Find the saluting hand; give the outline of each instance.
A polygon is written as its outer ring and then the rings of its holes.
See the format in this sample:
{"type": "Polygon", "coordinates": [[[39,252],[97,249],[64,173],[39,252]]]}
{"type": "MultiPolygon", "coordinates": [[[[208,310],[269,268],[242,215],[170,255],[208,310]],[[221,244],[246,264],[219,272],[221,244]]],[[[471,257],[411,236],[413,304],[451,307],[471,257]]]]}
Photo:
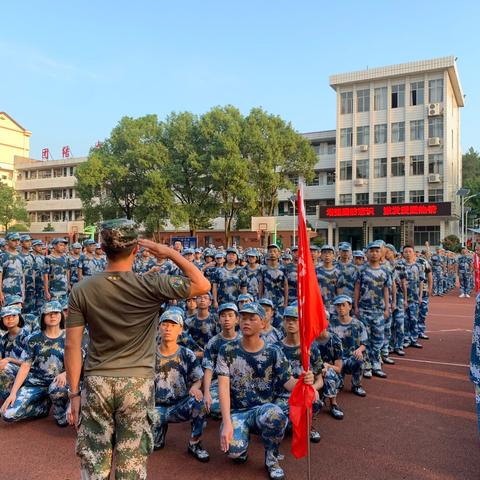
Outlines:
{"type": "Polygon", "coordinates": [[[146,249],[153,255],[157,258],[162,259],[166,258],[170,258],[173,252],[171,248],[167,246],[159,244],[147,239],[138,239],[138,244],[146,249]]]}

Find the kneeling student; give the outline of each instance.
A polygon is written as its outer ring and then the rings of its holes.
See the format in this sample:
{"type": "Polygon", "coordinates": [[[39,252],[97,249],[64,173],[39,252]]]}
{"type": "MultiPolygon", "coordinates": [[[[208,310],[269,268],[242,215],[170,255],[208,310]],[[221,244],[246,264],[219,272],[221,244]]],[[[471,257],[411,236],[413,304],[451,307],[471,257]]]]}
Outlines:
{"type": "Polygon", "coordinates": [[[202,446],[200,441],[206,422],[206,408],[200,388],[203,376],[203,372],[199,362],[192,351],[177,344],[177,340],[183,328],[183,317],[178,311],[167,310],[161,315],[159,327],[161,340],[157,350],[155,370],[155,400],[157,416],[153,429],[154,441],[154,446],[156,450],[163,448],[168,427],[168,423],[177,423],[191,421],[192,428],[190,440],[188,446],[188,452],[201,462],[208,462],[209,454],[202,446]]]}
{"type": "MultiPolygon", "coordinates": [[[[283,470],[280,466],[278,457],[280,444],[283,439],[288,420],[287,416],[278,405],[274,405],[274,399],[280,393],[282,386],[292,392],[297,380],[292,377],[290,367],[284,354],[277,345],[269,345],[260,336],[265,327],[265,311],[260,304],[253,302],[243,306],[240,312],[240,326],[242,338],[222,346],[218,355],[216,369],[218,377],[220,404],[223,422],[221,428],[221,449],[238,463],[246,462],[250,433],[260,434],[265,450],[265,465],[270,479],[279,480],[285,478],[283,470]]],[[[304,383],[311,385],[315,382],[313,373],[309,371],[304,376],[304,383]]]]}

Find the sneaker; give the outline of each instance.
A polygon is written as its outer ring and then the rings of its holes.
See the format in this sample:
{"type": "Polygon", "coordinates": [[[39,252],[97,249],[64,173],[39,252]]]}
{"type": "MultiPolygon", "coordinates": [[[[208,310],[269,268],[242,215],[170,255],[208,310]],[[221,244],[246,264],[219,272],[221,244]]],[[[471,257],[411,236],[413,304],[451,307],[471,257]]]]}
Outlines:
{"type": "Polygon", "coordinates": [[[320,432],[319,432],[313,428],[311,428],[310,435],[310,442],[313,443],[319,443],[321,439],[321,437],[320,432]]]}
{"type": "Polygon", "coordinates": [[[387,378],[387,374],[380,369],[376,369],[372,371],[372,373],[373,375],[379,378],[387,378]]]}
{"type": "Polygon", "coordinates": [[[411,342],[409,341],[405,341],[403,345],[403,348],[407,348],[411,346],[411,342]]]}
{"type": "Polygon", "coordinates": [[[420,335],[419,333],[419,338],[425,340],[429,340],[429,336],[423,333],[421,333],[420,335]]]}
{"type": "Polygon", "coordinates": [[[366,396],[366,392],[361,385],[357,385],[359,386],[352,386],[352,393],[356,395],[361,397],[365,397],[366,396]]]}
{"type": "Polygon", "coordinates": [[[402,356],[402,357],[406,355],[404,351],[402,350],[404,349],[395,349],[394,352],[396,355],[401,356],[402,356]]]}
{"type": "Polygon", "coordinates": [[[276,453],[272,451],[266,451],[265,456],[265,467],[268,473],[270,480],[284,480],[285,476],[284,472],[279,463],[278,457],[276,453]]]}
{"type": "Polygon", "coordinates": [[[247,462],[248,458],[248,453],[249,452],[245,451],[238,456],[234,458],[233,457],[233,462],[237,464],[243,464],[247,462]]]}
{"type": "Polygon", "coordinates": [[[338,405],[334,404],[332,404],[330,408],[330,412],[331,416],[337,420],[341,420],[344,418],[344,414],[340,407],[338,405]]]}
{"type": "Polygon", "coordinates": [[[465,296],[465,294],[463,293],[459,295],[459,298],[464,298],[465,296]]]}
{"type": "Polygon", "coordinates": [[[421,349],[423,348],[423,345],[422,345],[417,342],[413,342],[409,345],[414,348],[421,349]]]}
{"type": "Polygon", "coordinates": [[[369,368],[369,370],[365,370],[363,376],[363,377],[368,379],[372,378],[372,372],[369,368]]]}
{"type": "Polygon", "coordinates": [[[164,424],[157,430],[155,430],[154,435],[154,450],[156,451],[164,448],[166,440],[166,436],[168,428],[168,424],[164,424]]]}
{"type": "Polygon", "coordinates": [[[470,295],[469,294],[465,294],[465,296],[466,298],[470,298],[470,295]]]}
{"type": "Polygon", "coordinates": [[[202,446],[200,441],[195,442],[197,443],[193,443],[189,442],[188,447],[188,453],[190,453],[195,458],[199,461],[203,463],[208,462],[210,458],[208,453],[202,446]]]}
{"type": "Polygon", "coordinates": [[[388,356],[384,356],[382,359],[384,364],[393,365],[395,364],[395,361],[388,356]]]}

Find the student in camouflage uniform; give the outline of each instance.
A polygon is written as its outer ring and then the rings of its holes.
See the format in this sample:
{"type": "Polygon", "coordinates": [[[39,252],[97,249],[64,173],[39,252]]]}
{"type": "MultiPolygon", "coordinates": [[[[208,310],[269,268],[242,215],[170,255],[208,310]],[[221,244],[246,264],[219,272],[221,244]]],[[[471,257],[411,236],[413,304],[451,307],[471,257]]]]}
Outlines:
{"type": "MultiPolygon", "coordinates": [[[[250,433],[260,434],[265,450],[265,465],[270,479],[280,480],[286,477],[279,463],[279,448],[289,419],[279,406],[273,403],[282,386],[291,392],[298,381],[291,376],[290,366],[282,351],[276,346],[266,345],[259,335],[265,326],[265,313],[263,307],[255,302],[245,305],[241,311],[240,328],[243,336],[240,340],[228,343],[221,347],[217,360],[216,371],[218,376],[220,404],[223,420],[220,437],[222,450],[238,463],[247,461],[250,433]]],[[[314,384],[314,374],[310,371],[305,374],[304,379],[305,384],[314,384]]]]}
{"type": "Polygon", "coordinates": [[[265,328],[260,335],[266,344],[275,344],[280,342],[284,338],[283,326],[278,325],[278,317],[276,314],[273,302],[267,298],[262,298],[257,302],[265,309],[265,328]]]}
{"type": "Polygon", "coordinates": [[[255,300],[253,296],[251,294],[247,293],[248,294],[241,294],[238,296],[237,303],[238,309],[240,309],[242,308],[244,304],[254,302],[255,300]]]}
{"type": "Polygon", "coordinates": [[[342,280],[342,293],[352,298],[354,294],[355,279],[357,268],[353,262],[351,255],[351,246],[348,242],[344,242],[339,245],[339,258],[335,265],[340,272],[342,280]]]}
{"type": "Polygon", "coordinates": [[[51,254],[45,257],[44,270],[43,269],[44,285],[45,299],[48,301],[55,300],[62,304],[68,300],[69,284],[69,271],[68,260],[65,254],[66,246],[66,240],[62,238],[55,238],[52,242],[53,250],[51,254]]]}
{"type": "Polygon", "coordinates": [[[397,284],[395,280],[396,273],[395,270],[395,258],[397,254],[396,248],[391,244],[385,244],[384,260],[382,265],[390,276],[389,289],[389,316],[385,319],[384,336],[384,340],[381,352],[382,362],[385,364],[395,365],[395,361],[390,356],[392,333],[393,314],[396,309],[397,297],[397,284]]]}
{"type": "Polygon", "coordinates": [[[153,269],[157,264],[154,257],[152,257],[146,249],[141,249],[134,262],[133,267],[133,271],[139,275],[143,275],[147,273],[153,269]]]}
{"type": "Polygon", "coordinates": [[[157,332],[159,305],[171,299],[180,299],[207,293],[211,286],[198,269],[173,249],[147,240],[139,240],[135,222],[125,219],[106,221],[100,226],[102,242],[108,260],[107,269],[75,285],[70,296],[66,348],[66,365],[69,384],[70,411],[67,418],[72,425],[79,425],[80,399],[80,377],[83,365],[81,351],[85,325],[89,328],[89,346],[84,369],[84,379],[82,393],[82,420],[78,427],[77,452],[81,459],[81,474],[83,479],[108,479],[115,450],[116,479],[145,479],[147,458],[153,448],[152,426],[155,417],[154,402],[154,384],[155,340],[157,332]],[[157,259],[167,258],[177,264],[188,278],[154,273],[139,277],[131,271],[139,246],[146,247],[157,259]]]}
{"type": "Polygon", "coordinates": [[[209,459],[209,453],[201,446],[201,437],[206,424],[206,408],[201,389],[203,372],[199,362],[192,351],[177,344],[177,339],[183,327],[183,319],[179,312],[168,310],[161,315],[159,328],[161,337],[161,341],[156,353],[155,376],[155,401],[157,416],[153,429],[155,451],[164,448],[169,423],[176,423],[191,421],[191,435],[187,450],[192,455],[199,461],[206,463],[209,459]]]}
{"type": "Polygon", "coordinates": [[[391,264],[393,268],[393,282],[395,283],[396,299],[396,303],[392,307],[392,323],[390,343],[390,350],[399,356],[405,356],[405,353],[403,349],[404,339],[405,304],[407,296],[407,285],[405,269],[405,264],[396,254],[394,258],[387,259],[391,264]]]}
{"type": "Polygon", "coordinates": [[[5,421],[10,422],[47,416],[53,403],[53,416],[58,426],[62,427],[67,425],[66,412],[68,400],[64,362],[65,333],[64,328],[65,321],[60,304],[56,300],[45,304],[42,310],[41,319],[41,332],[35,333],[26,339],[25,348],[20,356],[21,364],[9,395],[2,406],[2,414],[5,421]]]}
{"type": "Polygon", "coordinates": [[[9,294],[24,296],[25,274],[25,263],[23,258],[17,251],[20,241],[20,235],[17,233],[7,233],[6,238],[6,248],[0,258],[1,259],[0,278],[0,304],[4,304],[4,296],[9,294]]]}
{"type": "Polygon", "coordinates": [[[97,243],[95,249],[96,272],[99,272],[104,271],[107,263],[106,258],[104,254],[100,243],[97,243]]]}
{"type": "Polygon", "coordinates": [[[76,242],[71,245],[71,250],[68,256],[68,265],[70,274],[70,287],[79,282],[78,281],[78,268],[81,255],[81,251],[82,247],[80,243],[76,242]]]}
{"type": "Polygon", "coordinates": [[[365,256],[363,252],[364,251],[356,250],[352,252],[353,258],[353,260],[354,264],[357,268],[364,264],[365,260],[365,256]]]}
{"type": "Polygon", "coordinates": [[[335,297],[343,287],[343,279],[339,268],[334,265],[334,261],[335,251],[333,247],[329,245],[323,245],[320,252],[321,264],[315,267],[315,271],[318,283],[322,296],[325,308],[330,314],[334,313],[333,301],[335,297]]]}
{"type": "Polygon", "coordinates": [[[35,311],[36,313],[40,312],[42,307],[45,302],[44,281],[43,275],[45,264],[45,256],[43,252],[44,246],[43,242],[40,240],[32,240],[32,246],[33,252],[32,252],[34,263],[34,269],[35,297],[35,311]]]}
{"type": "Polygon", "coordinates": [[[80,256],[78,263],[78,280],[79,282],[85,277],[91,276],[98,271],[98,263],[95,256],[96,242],[92,239],[88,239],[83,242],[84,252],[80,256]]]}
{"type": "Polygon", "coordinates": [[[433,296],[440,296],[444,294],[442,277],[443,275],[443,257],[441,253],[442,249],[438,247],[435,254],[432,255],[430,261],[431,261],[433,276],[433,296]]]}
{"type": "Polygon", "coordinates": [[[288,304],[290,305],[297,300],[297,294],[298,272],[298,247],[295,246],[291,248],[292,254],[292,261],[283,267],[287,279],[288,289],[288,304]]]}
{"type": "Polygon", "coordinates": [[[218,333],[219,328],[214,314],[210,312],[211,298],[209,293],[207,293],[197,297],[197,313],[192,317],[186,318],[185,322],[185,326],[194,341],[203,349],[204,349],[211,338],[218,333]]]}
{"type": "Polygon", "coordinates": [[[288,305],[288,282],[284,271],[279,264],[280,250],[276,244],[270,244],[267,249],[267,264],[262,266],[260,270],[259,281],[260,279],[259,292],[260,297],[272,300],[276,312],[279,317],[280,325],[283,312],[283,308],[288,305]]]}
{"type": "Polygon", "coordinates": [[[260,273],[259,254],[256,249],[251,249],[246,252],[247,261],[247,265],[244,267],[247,278],[247,292],[253,296],[254,300],[258,300],[259,296],[259,271],[260,273]]]}
{"type": "Polygon", "coordinates": [[[468,253],[468,249],[464,246],[461,251],[461,255],[457,258],[457,273],[459,281],[459,287],[460,291],[459,298],[470,298],[470,293],[472,285],[471,281],[473,274],[473,259],[468,253]]]}
{"type": "Polygon", "coordinates": [[[426,328],[426,319],[428,314],[429,306],[429,300],[431,296],[433,288],[433,280],[432,269],[430,264],[427,258],[425,258],[425,253],[421,253],[423,254],[417,258],[417,260],[423,269],[424,277],[422,298],[419,305],[418,326],[418,338],[425,340],[429,339],[428,335],[425,334],[426,328]]]}
{"type": "Polygon", "coordinates": [[[24,261],[25,288],[25,292],[23,309],[24,313],[31,314],[36,313],[35,302],[35,264],[33,255],[31,252],[32,240],[30,235],[24,235],[20,236],[21,250],[20,254],[24,261]]]}

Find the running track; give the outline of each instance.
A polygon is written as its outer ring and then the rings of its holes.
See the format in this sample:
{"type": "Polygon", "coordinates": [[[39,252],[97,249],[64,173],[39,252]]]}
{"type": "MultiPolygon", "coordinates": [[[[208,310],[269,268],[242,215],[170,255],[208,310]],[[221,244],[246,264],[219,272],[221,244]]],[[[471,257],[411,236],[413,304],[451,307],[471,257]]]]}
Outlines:
{"type": "MultiPolygon", "coordinates": [[[[312,445],[312,479],[401,480],[480,480],[480,437],[476,430],[473,388],[467,377],[474,306],[474,299],[459,299],[454,293],[442,298],[435,297],[431,303],[427,326],[431,339],[424,342],[425,348],[421,350],[407,349],[407,356],[384,369],[390,376],[386,379],[363,380],[368,396],[364,399],[353,396],[349,391],[348,385],[338,398],[345,412],[345,419],[337,422],[323,411],[313,422],[323,435],[320,444],[312,445]]],[[[74,453],[74,432],[69,428],[60,430],[50,418],[10,426],[0,421],[0,479],[19,480],[79,480],[78,463],[74,453]]],[[[263,466],[263,448],[257,438],[252,439],[249,462],[242,466],[233,465],[220,451],[218,444],[218,422],[209,421],[203,444],[210,450],[211,460],[209,464],[199,464],[186,453],[188,425],[172,425],[169,430],[165,450],[153,453],[149,461],[149,479],[208,480],[239,478],[243,480],[267,478],[263,466]]],[[[282,451],[287,456],[283,463],[288,480],[306,480],[306,460],[295,461],[289,452],[290,442],[285,440],[282,451]]]]}

